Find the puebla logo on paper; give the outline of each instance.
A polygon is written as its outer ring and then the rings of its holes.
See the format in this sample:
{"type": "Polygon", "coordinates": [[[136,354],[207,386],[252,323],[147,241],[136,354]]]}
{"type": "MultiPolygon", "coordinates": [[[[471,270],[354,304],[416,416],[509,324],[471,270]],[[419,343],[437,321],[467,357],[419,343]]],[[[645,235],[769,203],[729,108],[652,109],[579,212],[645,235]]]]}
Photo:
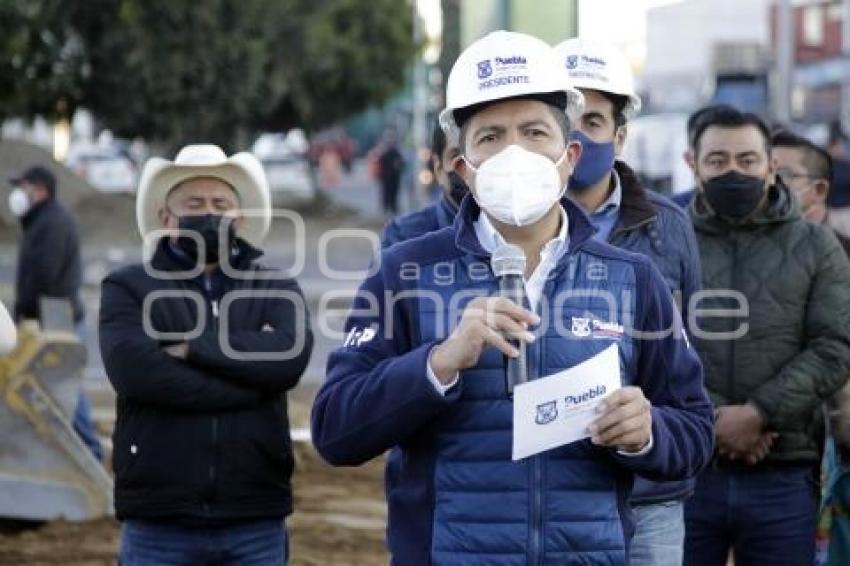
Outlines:
{"type": "Polygon", "coordinates": [[[570,70],[574,69],[577,67],[578,63],[578,56],[576,55],[569,55],[566,59],[566,68],[570,70]]]}
{"type": "Polygon", "coordinates": [[[552,401],[537,405],[537,409],[535,417],[535,423],[538,425],[545,425],[555,421],[558,415],[557,405],[557,401],[552,401]]]}

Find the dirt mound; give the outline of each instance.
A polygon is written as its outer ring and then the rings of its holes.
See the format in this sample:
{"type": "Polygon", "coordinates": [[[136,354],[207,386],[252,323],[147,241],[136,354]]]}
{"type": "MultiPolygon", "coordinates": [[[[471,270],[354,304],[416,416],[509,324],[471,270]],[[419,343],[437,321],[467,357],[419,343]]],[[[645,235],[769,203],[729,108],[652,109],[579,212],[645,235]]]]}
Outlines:
{"type": "MultiPolygon", "coordinates": [[[[290,537],[291,566],[366,566],[388,564],[388,559],[384,545],[386,514],[382,485],[383,461],[378,460],[358,468],[333,468],[323,463],[309,444],[297,443],[295,447],[297,464],[294,480],[295,513],[288,521],[290,537]]],[[[119,525],[109,518],[82,523],[56,521],[31,529],[12,528],[0,529],[0,566],[106,566],[115,564],[119,541],[119,525]]]]}
{"type": "Polygon", "coordinates": [[[117,523],[109,518],[81,523],[61,521],[50,522],[37,529],[8,528],[5,533],[0,534],[0,566],[112,566],[115,562],[116,551],[119,540],[119,532],[117,523]]]}
{"type": "Polygon", "coordinates": [[[95,192],[78,201],[73,213],[80,228],[83,245],[136,246],[141,246],[142,242],[137,226],[135,208],[135,195],[127,194],[107,194],[95,192]]]}

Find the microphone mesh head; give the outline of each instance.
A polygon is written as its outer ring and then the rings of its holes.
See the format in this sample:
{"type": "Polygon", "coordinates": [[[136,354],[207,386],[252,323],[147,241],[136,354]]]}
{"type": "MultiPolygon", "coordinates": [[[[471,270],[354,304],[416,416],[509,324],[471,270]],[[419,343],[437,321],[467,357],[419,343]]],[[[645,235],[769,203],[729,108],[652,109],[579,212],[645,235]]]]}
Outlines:
{"type": "Polygon", "coordinates": [[[501,277],[507,275],[517,275],[521,276],[524,274],[526,265],[526,258],[522,249],[515,245],[509,244],[505,244],[494,251],[491,258],[491,267],[496,277],[501,277]]]}

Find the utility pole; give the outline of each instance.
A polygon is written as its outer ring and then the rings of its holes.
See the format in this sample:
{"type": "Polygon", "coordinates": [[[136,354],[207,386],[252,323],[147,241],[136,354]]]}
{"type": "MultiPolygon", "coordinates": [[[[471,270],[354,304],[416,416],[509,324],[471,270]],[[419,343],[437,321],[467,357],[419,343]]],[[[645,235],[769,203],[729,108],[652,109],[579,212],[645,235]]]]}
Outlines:
{"type": "Polygon", "coordinates": [[[844,69],[841,91],[841,121],[842,131],[846,134],[850,133],[850,0],[843,0],[842,19],[842,49],[844,69]]]}
{"type": "Polygon", "coordinates": [[[497,29],[501,29],[511,31],[511,0],[500,0],[499,2],[497,18],[499,22],[497,29]]]}
{"type": "Polygon", "coordinates": [[[774,87],[774,102],[773,109],[775,119],[781,123],[786,124],[790,122],[791,116],[791,84],[794,65],[795,43],[793,14],[790,0],[778,0],[777,5],[776,64],[776,83],[774,87]]]}
{"type": "MultiPolygon", "coordinates": [[[[426,119],[428,94],[427,71],[422,52],[416,54],[416,61],[413,68],[412,111],[412,143],[413,147],[412,182],[412,193],[410,197],[411,210],[418,209],[423,202],[424,191],[419,176],[423,166],[421,159],[422,148],[428,148],[426,119]]],[[[412,1],[414,45],[422,46],[424,37],[422,18],[417,1],[412,1]]]]}

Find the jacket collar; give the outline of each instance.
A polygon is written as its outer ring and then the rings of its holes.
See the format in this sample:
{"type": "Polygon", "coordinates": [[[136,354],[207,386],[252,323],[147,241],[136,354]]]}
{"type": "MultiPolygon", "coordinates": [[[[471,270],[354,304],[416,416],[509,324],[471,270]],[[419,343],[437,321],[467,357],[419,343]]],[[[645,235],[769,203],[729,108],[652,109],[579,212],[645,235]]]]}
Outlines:
{"type": "Polygon", "coordinates": [[[624,162],[617,160],[613,168],[619,177],[622,189],[622,198],[620,206],[620,217],[611,235],[621,232],[628,232],[656,219],[658,214],[656,207],[649,199],[645,190],[641,185],[634,171],[624,162]]]}
{"type": "Polygon", "coordinates": [[[459,209],[448,199],[445,193],[442,193],[436,207],[438,219],[438,225],[441,227],[452,225],[459,209]]]}
{"type": "MultiPolygon", "coordinates": [[[[470,192],[463,200],[454,221],[455,241],[457,248],[465,252],[481,257],[489,257],[490,255],[481,245],[477,237],[474,224],[481,212],[480,208],[470,192]]],[[[563,197],[560,202],[566,212],[569,221],[568,225],[570,249],[562,258],[562,260],[581,248],[586,242],[590,241],[596,230],[582,209],[568,197],[563,197]]]]}
{"type": "Polygon", "coordinates": [[[704,194],[699,190],[697,190],[691,203],[690,212],[696,228],[706,232],[727,232],[731,230],[744,230],[766,225],[781,223],[797,220],[802,218],[799,207],[792,197],[788,188],[777,178],[776,183],[767,189],[767,199],[753,216],[741,223],[733,223],[715,215],[707,206],[704,194]]]}
{"type": "Polygon", "coordinates": [[[33,221],[45,211],[53,207],[56,204],[55,197],[50,197],[35,204],[20,218],[21,226],[26,229],[33,221]]]}
{"type": "MultiPolygon", "coordinates": [[[[178,271],[191,270],[195,264],[188,258],[174,251],[168,237],[164,237],[159,240],[156,249],[150,261],[153,268],[160,271],[178,271]]],[[[263,255],[262,251],[254,247],[243,238],[236,238],[234,245],[234,252],[231,257],[232,267],[237,270],[248,270],[253,262],[263,255]]]]}

